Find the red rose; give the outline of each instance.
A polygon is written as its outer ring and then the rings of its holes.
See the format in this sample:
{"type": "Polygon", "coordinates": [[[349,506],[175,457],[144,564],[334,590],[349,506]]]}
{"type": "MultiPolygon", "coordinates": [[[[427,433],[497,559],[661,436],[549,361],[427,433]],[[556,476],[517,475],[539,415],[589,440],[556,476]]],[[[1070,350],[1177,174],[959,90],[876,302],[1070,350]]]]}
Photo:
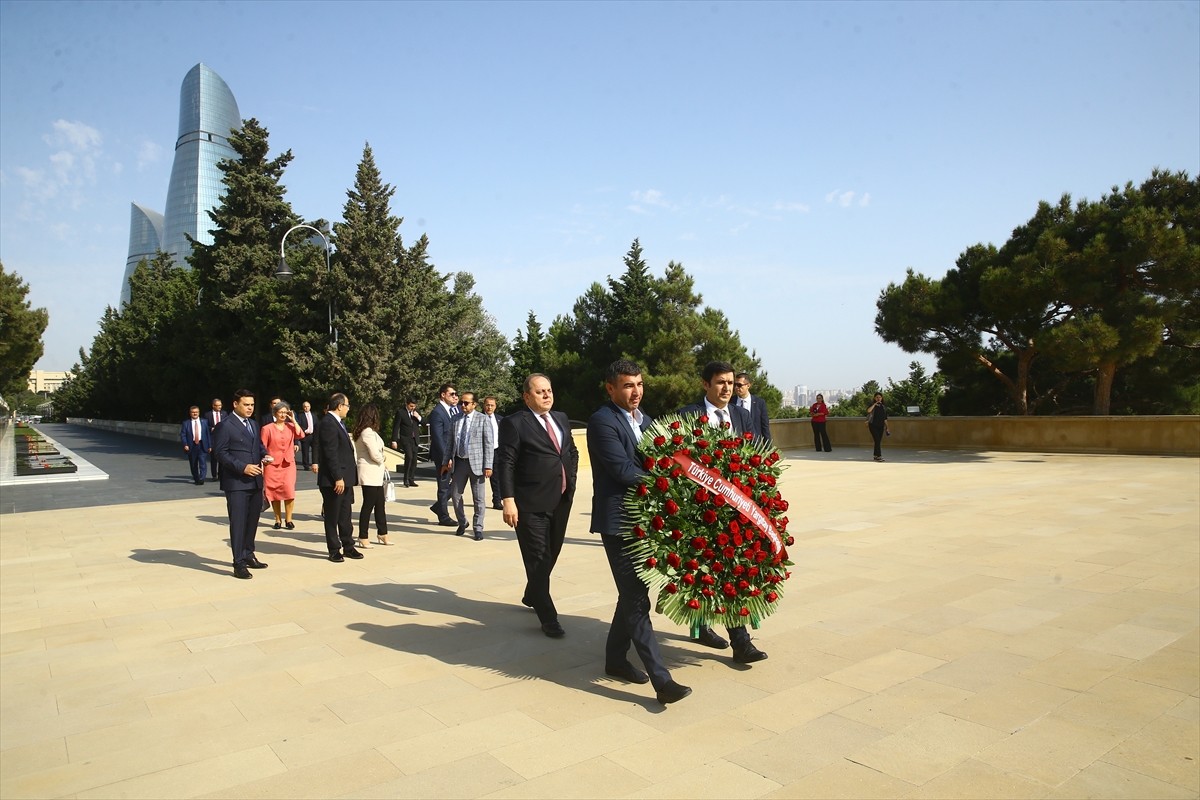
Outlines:
{"type": "Polygon", "coordinates": [[[681,560],[678,554],[672,552],[667,554],[667,564],[673,568],[677,568],[681,565],[681,560]]]}
{"type": "MultiPolygon", "coordinates": [[[[724,547],[728,545],[730,541],[730,537],[724,533],[720,533],[717,538],[717,544],[722,547],[724,547]]],[[[731,525],[733,524],[731,521],[731,525]]]]}
{"type": "Polygon", "coordinates": [[[671,535],[673,539],[678,540],[682,539],[683,535],[681,531],[677,530],[672,530],[671,535]]]}
{"type": "Polygon", "coordinates": [[[695,570],[699,568],[699,562],[694,558],[686,562],[686,567],[690,570],[695,570]]]}
{"type": "Polygon", "coordinates": [[[701,428],[695,428],[692,432],[694,436],[701,436],[703,432],[701,428]]]}
{"type": "Polygon", "coordinates": [[[715,585],[715,580],[711,574],[705,574],[701,576],[701,580],[702,584],[709,586],[715,585]]]}
{"type": "Polygon", "coordinates": [[[643,468],[648,471],[654,468],[655,464],[655,460],[651,457],[646,457],[643,462],[643,468]]]}
{"type": "Polygon", "coordinates": [[[712,524],[716,522],[717,518],[716,512],[710,509],[705,509],[702,514],[702,519],[705,524],[712,524]]]}
{"type": "Polygon", "coordinates": [[[711,549],[705,549],[702,554],[705,559],[708,560],[715,558],[715,552],[711,549]]]}
{"type": "Polygon", "coordinates": [[[750,577],[756,577],[760,572],[759,567],[753,566],[748,569],[746,574],[750,577]]]}
{"type": "Polygon", "coordinates": [[[766,598],[768,602],[774,603],[778,598],[778,594],[772,591],[767,593],[766,598]]]}
{"type": "Polygon", "coordinates": [[[737,591],[733,584],[729,583],[725,583],[722,590],[726,596],[733,597],[737,595],[737,591]]]}
{"type": "Polygon", "coordinates": [[[789,509],[789,503],[781,498],[775,501],[777,507],[780,511],[785,512],[789,509]]]}
{"type": "MultiPolygon", "coordinates": [[[[724,449],[719,448],[715,450],[713,454],[716,459],[720,459],[724,457],[725,453],[724,449]]],[[[720,443],[724,445],[724,442],[720,443]]]]}
{"type": "Polygon", "coordinates": [[[681,445],[683,442],[683,437],[680,435],[674,435],[672,438],[672,443],[677,446],[681,445]]]}
{"type": "Polygon", "coordinates": [[[652,527],[656,530],[662,530],[665,526],[665,521],[660,515],[656,515],[652,518],[651,523],[652,527]]]}
{"type": "Polygon", "coordinates": [[[742,460],[740,454],[735,452],[730,455],[730,462],[739,462],[742,460]]]}
{"type": "Polygon", "coordinates": [[[648,495],[649,491],[645,484],[639,484],[638,486],[637,493],[639,497],[644,497],[648,495]]]}
{"type": "Polygon", "coordinates": [[[716,609],[716,613],[720,615],[724,615],[725,614],[727,610],[725,606],[721,606],[716,609]]]}
{"type": "Polygon", "coordinates": [[[707,547],[707,540],[703,537],[694,537],[691,541],[692,546],[698,550],[702,550],[707,547]]]}
{"type": "MultiPolygon", "coordinates": [[[[728,525],[728,529],[730,533],[736,536],[740,533],[740,528],[739,523],[735,520],[731,520],[728,525]]],[[[727,539],[729,537],[724,537],[727,539]]]]}
{"type": "Polygon", "coordinates": [[[681,424],[678,420],[671,422],[669,427],[674,430],[680,430],[681,424]]]}
{"type": "Polygon", "coordinates": [[[724,568],[724,564],[720,562],[713,562],[712,568],[714,572],[721,572],[724,568]]]}
{"type": "Polygon", "coordinates": [[[720,507],[726,506],[727,502],[723,496],[719,494],[715,494],[712,499],[713,506],[720,507]]]}
{"type": "Polygon", "coordinates": [[[645,562],[645,566],[649,568],[655,568],[658,562],[656,557],[650,556],[645,562]]]}
{"type": "Polygon", "coordinates": [[[700,455],[700,459],[703,464],[707,466],[712,465],[713,461],[712,457],[706,454],[700,455]]]}
{"type": "Polygon", "coordinates": [[[750,432],[746,432],[741,436],[745,441],[749,442],[753,440],[753,434],[750,432]]]}
{"type": "Polygon", "coordinates": [[[706,597],[710,598],[714,596],[715,594],[712,589],[704,588],[701,593],[706,597]]]}
{"type": "Polygon", "coordinates": [[[730,473],[737,473],[741,470],[741,465],[737,463],[729,463],[729,469],[730,473]]]}
{"type": "Polygon", "coordinates": [[[678,478],[683,475],[683,471],[681,467],[675,466],[670,473],[670,477],[674,478],[678,478]]]}
{"type": "Polygon", "coordinates": [[[737,589],[744,591],[748,589],[750,585],[747,580],[740,580],[737,584],[737,589]]]}
{"type": "Polygon", "coordinates": [[[735,558],[736,554],[735,548],[731,546],[728,546],[724,548],[722,555],[727,559],[731,559],[735,558]]]}
{"type": "Polygon", "coordinates": [[[790,546],[794,545],[794,539],[795,538],[790,535],[789,535],[786,540],[786,546],[790,546]]]}
{"type": "Polygon", "coordinates": [[[708,424],[709,418],[705,413],[699,416],[697,421],[701,424],[704,425],[708,424]]]}
{"type": "Polygon", "coordinates": [[[636,537],[641,538],[645,535],[644,531],[640,526],[636,525],[633,528],[633,532],[636,537]]]}
{"type": "Polygon", "coordinates": [[[666,476],[661,476],[657,478],[656,477],[655,486],[659,492],[666,492],[670,486],[670,482],[666,476]]]}
{"type": "Polygon", "coordinates": [[[677,593],[678,589],[677,585],[673,583],[668,583],[665,587],[665,591],[669,594],[673,594],[677,593]]]}
{"type": "MultiPolygon", "coordinates": [[[[739,615],[743,617],[747,617],[750,613],[748,608],[742,607],[739,611],[739,615]]],[[[751,434],[747,434],[748,438],[751,434]]]]}
{"type": "Polygon", "coordinates": [[[762,459],[760,455],[756,454],[751,456],[750,460],[750,464],[756,467],[762,463],[762,459]]]}
{"type": "Polygon", "coordinates": [[[744,540],[740,533],[734,533],[733,538],[733,542],[734,546],[738,547],[742,546],[744,540]]]}
{"type": "Polygon", "coordinates": [[[689,608],[694,610],[700,608],[700,604],[697,599],[693,598],[694,599],[689,600],[687,604],[689,608]]]}
{"type": "Polygon", "coordinates": [[[745,567],[740,564],[733,566],[733,573],[740,576],[745,573],[745,567]]]}
{"type": "Polygon", "coordinates": [[[682,582],[690,586],[695,584],[695,579],[694,574],[687,573],[682,576],[682,582]]]}
{"type": "Polygon", "coordinates": [[[731,427],[731,423],[729,422],[724,422],[720,425],[722,429],[730,429],[731,427]]]}
{"type": "Polygon", "coordinates": [[[670,468],[674,462],[668,457],[664,456],[659,458],[657,465],[660,468],[665,470],[670,468]]]}
{"type": "Polygon", "coordinates": [[[769,554],[768,551],[760,550],[755,553],[755,558],[756,562],[761,563],[766,560],[769,554]]]}
{"type": "Polygon", "coordinates": [[[699,487],[694,494],[694,498],[697,503],[704,503],[708,501],[709,497],[708,491],[703,487],[699,487]]]}
{"type": "Polygon", "coordinates": [[[699,449],[707,449],[710,443],[704,439],[699,439],[695,442],[695,446],[699,449]]]}
{"type": "Polygon", "coordinates": [[[672,515],[678,513],[679,507],[677,503],[673,500],[667,500],[664,506],[664,508],[667,514],[672,515]]]}

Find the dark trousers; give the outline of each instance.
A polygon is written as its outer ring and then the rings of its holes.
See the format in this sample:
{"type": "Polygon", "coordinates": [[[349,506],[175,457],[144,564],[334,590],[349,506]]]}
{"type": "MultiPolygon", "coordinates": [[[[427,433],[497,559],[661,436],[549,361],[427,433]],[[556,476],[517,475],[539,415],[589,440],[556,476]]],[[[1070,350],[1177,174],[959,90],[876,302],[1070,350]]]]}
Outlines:
{"type": "Polygon", "coordinates": [[[304,469],[308,469],[312,463],[313,435],[306,435],[305,439],[301,439],[297,442],[300,446],[300,466],[304,469]]]}
{"type": "Polygon", "coordinates": [[[320,490],[323,500],[322,508],[325,534],[329,555],[337,555],[343,550],[354,550],[354,534],[351,516],[354,502],[354,491],[352,487],[346,487],[342,494],[338,495],[332,486],[321,486],[320,490]]]}
{"type": "Polygon", "coordinates": [[[556,508],[550,512],[534,512],[524,511],[518,506],[518,523],[516,527],[516,535],[524,564],[527,578],[524,598],[537,613],[541,623],[557,622],[557,611],[550,593],[550,577],[564,542],[566,527],[573,499],[565,494],[556,508]]]}
{"type": "Polygon", "coordinates": [[[811,422],[813,434],[815,450],[820,451],[831,452],[831,446],[826,427],[826,422],[816,422],[811,422]]]}
{"type": "Polygon", "coordinates": [[[618,593],[618,598],[605,648],[605,667],[618,668],[628,660],[628,650],[631,643],[642,661],[655,689],[659,690],[671,680],[670,672],[665,668],[654,633],[649,613],[651,607],[648,588],[638,576],[634,563],[624,548],[623,537],[602,534],[601,538],[618,593]]]}
{"type": "Polygon", "coordinates": [[[378,486],[360,485],[363,501],[359,516],[359,539],[364,540],[369,538],[368,534],[369,520],[373,510],[377,531],[377,535],[386,536],[388,532],[385,505],[385,489],[383,485],[378,486]]]}
{"type": "Polygon", "coordinates": [[[210,477],[215,480],[219,478],[220,472],[220,465],[219,461],[216,457],[215,453],[210,453],[209,456],[208,461],[210,473],[210,477]]]}
{"type": "Polygon", "coordinates": [[[207,459],[205,450],[199,445],[191,445],[188,451],[189,464],[193,480],[198,482],[204,480],[207,470],[206,465],[207,459]]]}
{"type": "Polygon", "coordinates": [[[227,509],[230,527],[230,542],[233,562],[235,566],[245,563],[254,556],[258,520],[262,510],[262,489],[226,492],[227,509]]]}
{"type": "Polygon", "coordinates": [[[415,481],[415,473],[417,465],[417,444],[414,439],[408,438],[399,443],[401,445],[404,458],[403,486],[411,486],[415,481]]]}
{"type": "MultiPolygon", "coordinates": [[[[499,475],[498,470],[494,469],[490,479],[489,494],[492,507],[499,510],[502,506],[499,485],[499,475]]],[[[493,463],[497,463],[494,457],[493,463]]]]}
{"type": "Polygon", "coordinates": [[[873,440],[874,446],[873,455],[877,458],[881,457],[881,442],[885,429],[883,426],[868,426],[873,440]]]}
{"type": "Polygon", "coordinates": [[[449,512],[449,504],[452,496],[453,480],[453,470],[449,470],[444,473],[440,471],[443,465],[438,465],[436,499],[432,509],[438,518],[439,522],[451,519],[449,512]]]}

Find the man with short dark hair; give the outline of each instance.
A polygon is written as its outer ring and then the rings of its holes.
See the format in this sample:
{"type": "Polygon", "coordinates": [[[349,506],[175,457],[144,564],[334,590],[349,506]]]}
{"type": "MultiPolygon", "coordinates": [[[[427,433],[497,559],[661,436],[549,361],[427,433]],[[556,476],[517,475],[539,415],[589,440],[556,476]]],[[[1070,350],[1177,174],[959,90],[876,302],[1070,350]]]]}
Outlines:
{"type": "Polygon", "coordinates": [[[198,405],[192,405],[189,410],[189,418],[184,420],[181,424],[179,437],[189,461],[190,471],[195,485],[203,485],[206,472],[206,459],[212,448],[211,440],[207,420],[201,418],[198,405]]]}
{"type": "Polygon", "coordinates": [[[537,612],[542,631],[547,637],[560,638],[565,635],[550,592],[550,578],[563,544],[576,484],[579,454],[572,437],[569,420],[563,412],[551,411],[554,397],[550,379],[539,372],[527,377],[523,385],[525,408],[505,418],[500,427],[500,446],[497,454],[504,522],[515,529],[527,577],[523,603],[537,612]]]}
{"type": "Polygon", "coordinates": [[[301,412],[296,415],[295,424],[304,434],[304,438],[299,440],[300,450],[300,466],[303,470],[307,471],[315,460],[313,456],[313,444],[315,437],[317,421],[317,415],[313,413],[311,403],[303,400],[301,412]]]}
{"type": "MultiPolygon", "coordinates": [[[[210,438],[215,441],[216,430],[223,420],[228,416],[228,412],[223,410],[223,404],[221,398],[213,398],[211,405],[211,410],[205,414],[205,418],[209,425],[210,438]]],[[[210,450],[209,466],[211,479],[215,479],[219,478],[220,464],[214,453],[210,450]]]]}
{"type": "MultiPolygon", "coordinates": [[[[484,398],[482,409],[483,413],[487,418],[492,426],[494,446],[499,448],[499,424],[505,417],[496,413],[498,402],[496,396],[488,396],[484,398]]],[[[490,480],[491,507],[496,510],[503,510],[500,498],[498,473],[494,468],[490,480]]]]}
{"type": "Polygon", "coordinates": [[[649,614],[651,606],[648,587],[639,577],[634,563],[625,547],[624,533],[628,529],[623,510],[626,493],[647,474],[637,450],[643,432],[652,425],[652,420],[639,410],[644,391],[641,368],[631,361],[619,360],[607,367],[604,385],[611,399],[590,417],[587,428],[588,451],[593,477],[593,498],[590,531],[599,533],[618,592],[618,597],[605,648],[605,673],[638,684],[652,682],[658,700],[665,704],[676,702],[691,693],[691,689],[675,682],[665,666],[655,638],[649,614]],[[632,643],[650,676],[636,668],[628,659],[628,650],[632,643]]]}
{"type": "Polygon", "coordinates": [[[323,500],[323,520],[329,560],[336,563],[344,562],[345,558],[360,559],[365,556],[355,547],[352,519],[352,510],[354,502],[354,487],[357,483],[357,464],[354,448],[344,421],[350,410],[349,400],[344,393],[335,393],[330,398],[326,414],[321,419],[318,430],[319,450],[318,486],[323,500]]]}
{"type": "Polygon", "coordinates": [[[232,403],[233,413],[218,428],[214,443],[214,455],[222,462],[220,485],[226,496],[234,574],[238,579],[251,579],[250,569],[263,569],[268,566],[255,557],[255,541],[258,519],[262,511],[263,479],[263,464],[273,461],[261,440],[258,427],[253,420],[255,402],[254,393],[247,389],[240,389],[235,392],[232,403]]]}
{"type": "Polygon", "coordinates": [[[470,483],[473,506],[473,539],[480,542],[483,538],[483,527],[485,511],[485,494],[484,481],[493,475],[494,446],[492,428],[486,416],[476,410],[475,393],[465,391],[461,396],[461,403],[464,413],[454,420],[452,443],[451,467],[453,479],[452,490],[452,501],[458,525],[457,535],[461,536],[466,532],[468,523],[465,516],[463,495],[466,485],[470,483]]]}
{"type": "Polygon", "coordinates": [[[439,525],[449,527],[457,525],[449,516],[448,505],[452,491],[453,473],[447,466],[450,456],[452,441],[452,422],[461,412],[458,402],[458,394],[452,383],[443,383],[439,389],[439,398],[429,415],[430,443],[430,459],[435,466],[437,485],[436,499],[429,509],[437,516],[439,525]]]}
{"type": "MultiPolygon", "coordinates": [[[[677,413],[707,418],[707,424],[739,436],[753,429],[749,414],[741,408],[730,404],[735,382],[733,366],[727,362],[714,361],[707,363],[702,372],[701,381],[705,394],[698,402],[682,408],[677,413]]],[[[733,648],[733,660],[739,663],[749,664],[766,659],[768,655],[753,644],[744,625],[727,629],[733,648]]],[[[723,650],[729,643],[713,631],[710,626],[703,625],[697,639],[701,644],[723,650]]]]}
{"type": "Polygon", "coordinates": [[[397,412],[393,426],[391,447],[401,451],[404,456],[403,486],[411,487],[416,485],[415,474],[417,463],[417,451],[419,428],[421,416],[417,410],[417,404],[415,398],[409,397],[406,402],[405,407],[397,412]]]}
{"type": "Polygon", "coordinates": [[[768,442],[771,440],[768,411],[765,402],[759,397],[753,396],[750,392],[752,382],[748,373],[743,371],[736,374],[734,383],[735,395],[734,404],[747,412],[751,420],[750,430],[755,436],[768,442]]]}

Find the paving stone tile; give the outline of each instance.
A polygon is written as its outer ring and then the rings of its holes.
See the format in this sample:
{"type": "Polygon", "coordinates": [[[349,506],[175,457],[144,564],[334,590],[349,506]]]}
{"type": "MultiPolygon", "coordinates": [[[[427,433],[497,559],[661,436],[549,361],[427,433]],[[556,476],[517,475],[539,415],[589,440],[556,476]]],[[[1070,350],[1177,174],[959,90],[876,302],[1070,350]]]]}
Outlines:
{"type": "Polygon", "coordinates": [[[1132,659],[1142,659],[1151,655],[1179,638],[1179,633],[1130,624],[1121,624],[1098,635],[1093,638],[1078,645],[1082,649],[1093,650],[1132,659]]]}
{"type": "Polygon", "coordinates": [[[1154,720],[1115,747],[1102,757],[1101,761],[1189,790],[1194,794],[1200,792],[1200,730],[1194,722],[1164,715],[1154,720]]]}
{"type": "Polygon", "coordinates": [[[1101,757],[1121,740],[1120,735],[1087,727],[1066,719],[1047,716],[1034,721],[1027,726],[976,754],[975,758],[1005,772],[1015,773],[1050,786],[1058,786],[1101,757]]]}
{"type": "Polygon", "coordinates": [[[846,759],[900,779],[914,785],[921,785],[962,763],[993,743],[1004,738],[1004,734],[993,729],[943,714],[933,714],[918,720],[911,725],[848,754],[846,759]]]}
{"type": "Polygon", "coordinates": [[[978,692],[998,682],[1029,668],[1035,662],[1027,657],[1000,651],[991,650],[967,654],[929,670],[924,676],[927,680],[952,686],[972,692],[978,692]]]}
{"type": "Polygon", "coordinates": [[[842,708],[837,711],[837,715],[892,733],[909,726],[921,718],[954,706],[973,694],[967,691],[921,678],[916,678],[895,685],[842,708]]]}
{"type": "Polygon", "coordinates": [[[285,768],[267,747],[256,747],[132,778],[78,793],[78,798],[108,798],[117,797],[140,798],[191,797],[239,784],[250,774],[262,776],[284,773],[285,768]]]}
{"type": "Polygon", "coordinates": [[[1147,798],[1180,799],[1197,797],[1195,791],[1167,783],[1134,771],[1127,770],[1103,761],[1098,761],[1086,767],[1046,795],[1053,800],[1076,800],[1080,798],[1093,798],[1143,800],[1147,798]]]}
{"type": "Polygon", "coordinates": [[[626,795],[631,798],[668,798],[714,796],[719,797],[759,797],[779,788],[778,784],[763,777],[757,772],[723,760],[714,760],[694,770],[678,774],[626,795]]]}
{"type": "Polygon", "coordinates": [[[945,664],[942,660],[902,650],[894,651],[862,661],[852,666],[827,674],[826,679],[840,683],[869,692],[878,692],[914,677],[924,674],[945,664]]]}
{"type": "Polygon", "coordinates": [[[1088,689],[1111,675],[1120,671],[1132,663],[1132,659],[1091,650],[1072,649],[1038,663],[1032,665],[1019,673],[1023,677],[1077,691],[1083,691],[1088,689]]]}
{"type": "Polygon", "coordinates": [[[988,764],[972,759],[967,760],[916,788],[905,797],[924,800],[961,800],[965,798],[987,798],[997,800],[1033,800],[1044,797],[1051,791],[1050,787],[1016,774],[1000,770],[988,764]]]}
{"type": "Polygon", "coordinates": [[[763,699],[745,704],[731,712],[736,716],[758,726],[780,733],[856,702],[866,696],[866,692],[821,678],[813,680],[763,699]]]}
{"type": "Polygon", "coordinates": [[[214,800],[254,800],[302,798],[317,800],[335,797],[397,779],[401,773],[379,753],[370,750],[356,754],[354,758],[336,757],[315,763],[289,767],[285,773],[261,777],[253,771],[243,777],[250,780],[196,797],[214,800]]]}
{"type": "Polygon", "coordinates": [[[1152,720],[1177,706],[1186,697],[1182,693],[1117,676],[1113,676],[1072,698],[1051,712],[1051,716],[1059,717],[1100,730],[1104,730],[1124,735],[1131,735],[1152,720]]]}
{"type": "Polygon", "coordinates": [[[726,755],[726,760],[740,765],[782,785],[791,783],[800,778],[837,762],[848,752],[852,752],[887,735],[887,731],[843,717],[839,714],[825,715],[778,735],[759,738],[737,736],[741,748],[726,755]]]}
{"type": "Polygon", "coordinates": [[[398,798],[485,798],[505,788],[522,785],[526,780],[489,753],[485,753],[436,766],[416,774],[344,792],[336,797],[387,800],[398,798]]]}
{"type": "Polygon", "coordinates": [[[843,758],[761,797],[772,799],[807,798],[814,800],[860,800],[864,798],[897,798],[904,797],[915,788],[913,784],[843,758]]]}
{"type": "Polygon", "coordinates": [[[638,792],[654,785],[645,779],[602,757],[597,757],[581,763],[487,794],[486,798],[545,798],[550,799],[583,797],[596,798],[613,798],[636,797],[638,792]]]}

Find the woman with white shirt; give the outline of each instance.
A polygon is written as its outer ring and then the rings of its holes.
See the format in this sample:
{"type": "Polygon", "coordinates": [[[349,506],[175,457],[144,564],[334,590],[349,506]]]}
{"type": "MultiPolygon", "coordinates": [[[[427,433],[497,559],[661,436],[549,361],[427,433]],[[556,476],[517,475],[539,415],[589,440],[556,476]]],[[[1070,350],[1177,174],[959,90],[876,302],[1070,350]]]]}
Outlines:
{"type": "Polygon", "coordinates": [[[363,504],[360,511],[358,544],[359,548],[368,548],[368,531],[370,515],[374,511],[377,530],[377,544],[388,545],[385,500],[385,486],[386,468],[384,456],[384,442],[379,434],[380,418],[378,407],[374,404],[367,404],[359,411],[352,435],[355,449],[358,473],[358,480],[363,500],[363,504]]]}

